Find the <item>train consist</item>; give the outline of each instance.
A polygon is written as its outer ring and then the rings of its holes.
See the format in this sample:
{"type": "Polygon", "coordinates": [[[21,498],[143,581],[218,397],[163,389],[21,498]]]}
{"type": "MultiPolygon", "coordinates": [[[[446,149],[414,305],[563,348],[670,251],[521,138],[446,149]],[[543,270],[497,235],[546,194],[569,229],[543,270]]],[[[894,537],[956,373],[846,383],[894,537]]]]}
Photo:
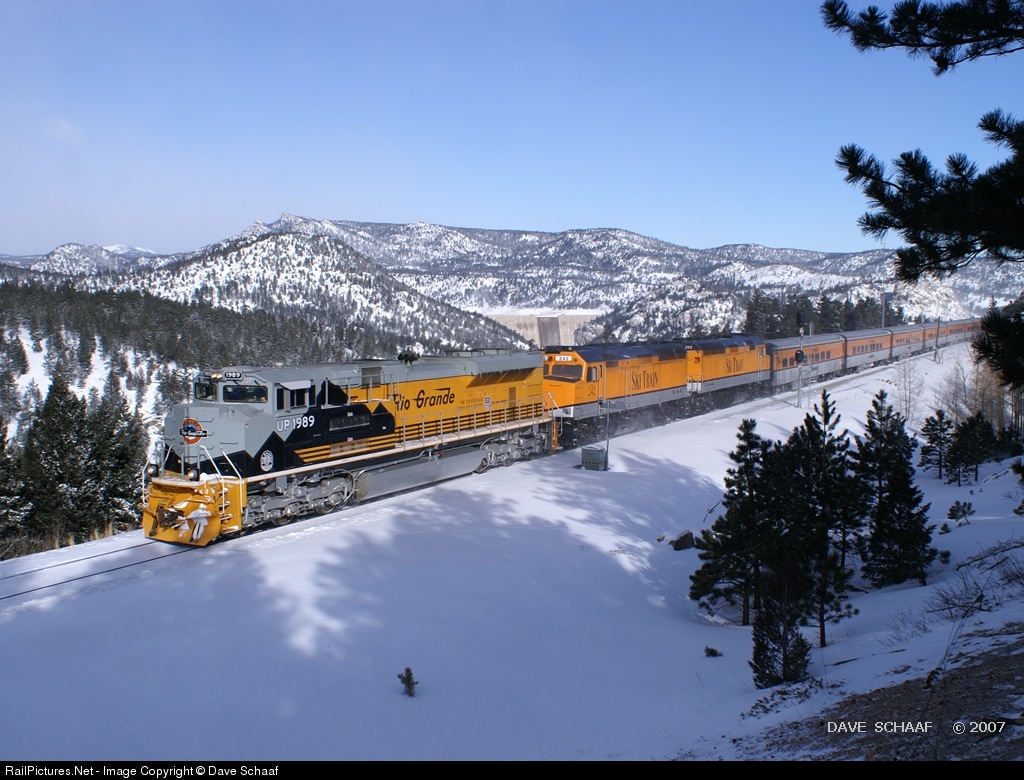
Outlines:
{"type": "Polygon", "coordinates": [[[520,353],[497,350],[454,351],[442,356],[267,368],[240,366],[202,372],[194,379],[192,399],[169,412],[154,461],[147,466],[141,525],[150,538],[197,546],[268,524],[281,525],[308,514],[331,512],[348,504],[511,463],[634,428],[694,414],[756,394],[767,393],[970,339],[977,328],[975,319],[764,341],[748,336],[638,344],[596,344],[520,353]]]}

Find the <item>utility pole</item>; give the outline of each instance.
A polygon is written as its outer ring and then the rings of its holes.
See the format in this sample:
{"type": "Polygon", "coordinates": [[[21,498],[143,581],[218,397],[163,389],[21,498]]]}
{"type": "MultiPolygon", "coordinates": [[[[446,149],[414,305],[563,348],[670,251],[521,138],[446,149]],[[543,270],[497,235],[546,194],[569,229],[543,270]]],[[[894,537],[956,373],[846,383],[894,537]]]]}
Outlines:
{"type": "Polygon", "coordinates": [[[802,325],[799,329],[799,334],[800,340],[798,350],[796,354],[798,378],[798,408],[802,408],[803,404],[803,365],[805,354],[803,350],[803,343],[804,329],[802,325]]]}

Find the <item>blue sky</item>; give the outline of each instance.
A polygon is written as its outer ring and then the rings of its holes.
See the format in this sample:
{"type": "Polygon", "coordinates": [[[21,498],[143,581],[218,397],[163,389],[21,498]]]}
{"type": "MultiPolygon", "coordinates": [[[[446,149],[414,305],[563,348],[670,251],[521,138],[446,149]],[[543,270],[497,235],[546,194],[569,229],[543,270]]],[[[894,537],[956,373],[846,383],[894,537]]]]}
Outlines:
{"type": "Polygon", "coordinates": [[[315,218],[553,231],[612,226],[699,249],[741,242],[834,252],[884,246],[859,232],[855,222],[868,205],[833,164],[839,146],[853,141],[885,159],[919,147],[936,162],[961,151],[986,166],[1006,155],[982,140],[976,124],[985,111],[1000,107],[1019,116],[1024,56],[972,63],[938,79],[926,63],[893,51],[862,54],[821,24],[817,0],[468,0],[278,1],[0,0],[0,254],[46,253],[63,243],[130,244],[166,253],[193,249],[236,234],[256,220],[271,221],[284,212],[315,218]]]}

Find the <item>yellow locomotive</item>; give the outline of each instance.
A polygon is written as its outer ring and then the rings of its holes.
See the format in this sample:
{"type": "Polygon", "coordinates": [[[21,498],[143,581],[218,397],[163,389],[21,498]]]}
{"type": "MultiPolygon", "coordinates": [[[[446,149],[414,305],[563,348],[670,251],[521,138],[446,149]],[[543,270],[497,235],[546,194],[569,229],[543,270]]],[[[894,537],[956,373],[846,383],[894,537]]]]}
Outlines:
{"type": "Polygon", "coordinates": [[[695,413],[704,409],[733,402],[739,392],[766,388],[770,379],[770,364],[763,339],[749,336],[735,336],[726,338],[637,344],[599,344],[570,347],[550,347],[545,350],[544,361],[545,384],[559,439],[564,446],[644,425],[695,413]]]}

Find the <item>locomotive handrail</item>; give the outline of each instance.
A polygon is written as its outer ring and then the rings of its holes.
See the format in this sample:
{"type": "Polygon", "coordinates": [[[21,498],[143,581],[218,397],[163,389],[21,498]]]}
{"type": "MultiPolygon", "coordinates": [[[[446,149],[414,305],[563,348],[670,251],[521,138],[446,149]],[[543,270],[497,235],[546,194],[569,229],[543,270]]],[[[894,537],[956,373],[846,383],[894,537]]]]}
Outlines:
{"type": "Polygon", "coordinates": [[[236,476],[239,480],[243,479],[243,478],[239,470],[235,465],[228,454],[222,449],[221,451],[224,458],[226,462],[230,465],[236,476]]]}
{"type": "MultiPolygon", "coordinates": [[[[246,516],[248,514],[248,504],[244,500],[244,495],[243,490],[245,482],[240,472],[226,452],[222,449],[222,455],[235,473],[238,480],[236,486],[238,493],[239,506],[245,505],[246,516]]],[[[225,495],[220,508],[222,513],[225,512],[229,505],[225,495]]],[[[229,487],[226,487],[223,493],[226,493],[229,487]]],[[[223,486],[223,477],[221,477],[221,483],[223,486]]]]}
{"type": "Polygon", "coordinates": [[[410,441],[409,434],[413,432],[413,442],[436,436],[443,442],[450,436],[460,440],[465,433],[507,430],[508,425],[528,419],[545,419],[544,400],[546,396],[542,394],[512,401],[497,401],[488,406],[476,405],[459,409],[459,413],[446,417],[442,413],[407,416],[396,427],[397,442],[405,445],[410,441]]]}
{"type": "MultiPolygon", "coordinates": [[[[205,445],[198,445],[200,450],[205,453],[212,466],[218,477],[218,478],[223,479],[223,476],[220,471],[218,467],[214,458],[205,445]]],[[[198,468],[198,462],[197,465],[198,468]]]]}

